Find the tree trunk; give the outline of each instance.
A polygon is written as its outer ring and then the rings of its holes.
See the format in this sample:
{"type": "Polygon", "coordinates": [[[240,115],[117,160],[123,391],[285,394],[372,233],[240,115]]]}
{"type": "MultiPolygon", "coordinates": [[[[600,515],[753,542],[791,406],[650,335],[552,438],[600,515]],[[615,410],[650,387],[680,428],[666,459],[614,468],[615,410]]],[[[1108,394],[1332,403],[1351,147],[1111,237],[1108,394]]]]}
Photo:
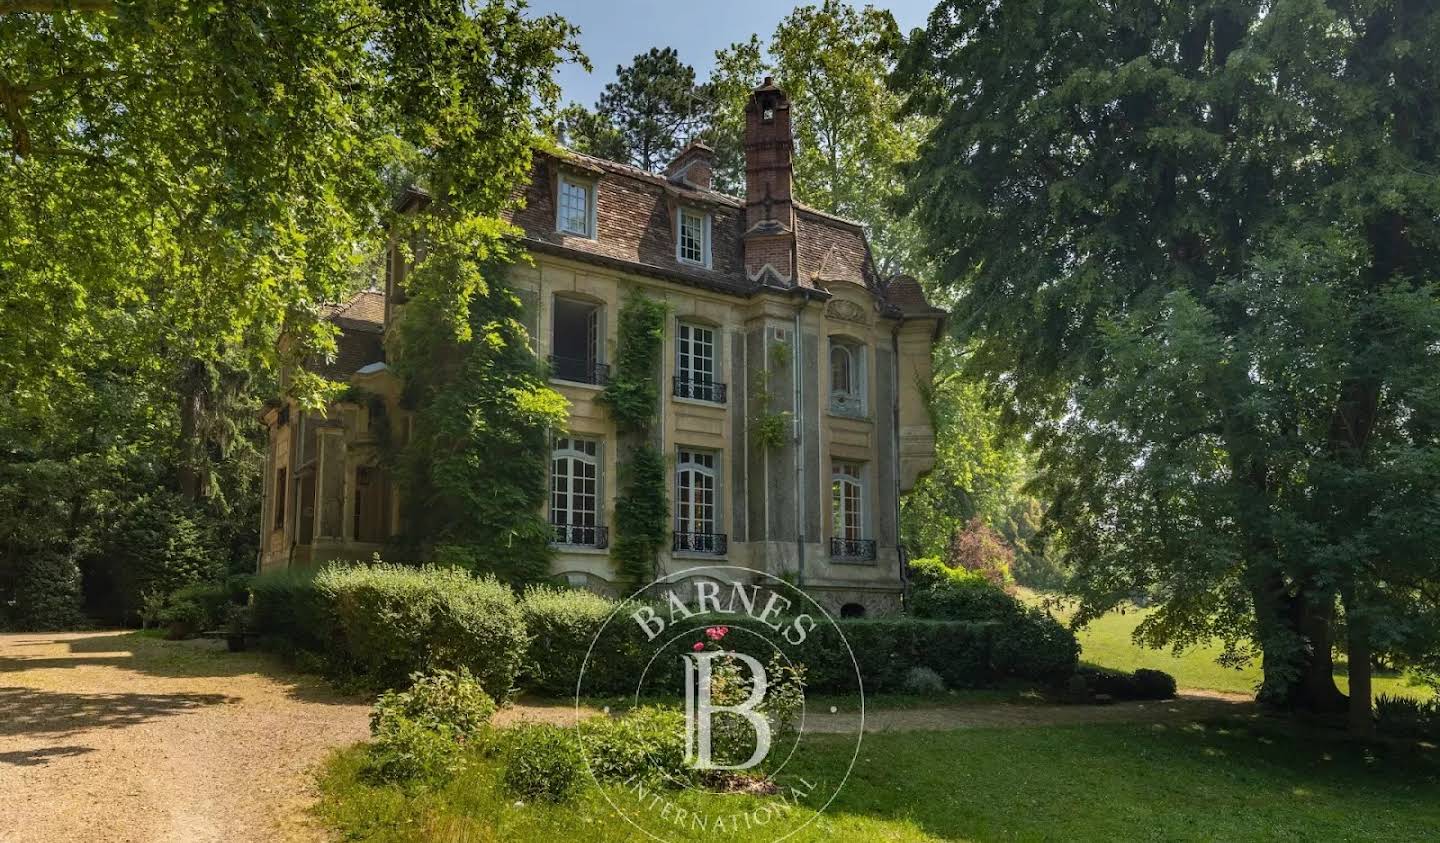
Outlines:
{"type": "Polygon", "coordinates": [[[1319,713],[1337,713],[1345,710],[1347,701],[1333,681],[1333,597],[1290,593],[1283,577],[1277,572],[1267,578],[1253,593],[1262,650],[1263,683],[1257,698],[1263,705],[1280,710],[1319,713]]]}
{"type": "Polygon", "coordinates": [[[177,483],[179,491],[185,499],[192,502],[200,499],[203,491],[202,475],[198,465],[198,455],[203,444],[198,441],[200,422],[203,406],[204,369],[202,364],[192,360],[184,365],[177,387],[180,429],[179,434],[179,456],[177,468],[177,483]]]}
{"type": "Polygon", "coordinates": [[[1349,731],[1354,738],[1373,739],[1375,728],[1372,710],[1372,654],[1370,622],[1352,591],[1346,594],[1347,645],[1350,696],[1349,701],[1349,731]]]}

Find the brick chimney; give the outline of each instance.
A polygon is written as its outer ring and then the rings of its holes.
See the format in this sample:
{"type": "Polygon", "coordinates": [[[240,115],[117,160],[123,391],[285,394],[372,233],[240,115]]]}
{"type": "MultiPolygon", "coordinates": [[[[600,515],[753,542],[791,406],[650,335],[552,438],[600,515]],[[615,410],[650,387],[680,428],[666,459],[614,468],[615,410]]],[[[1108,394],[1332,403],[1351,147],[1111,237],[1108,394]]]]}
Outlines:
{"type": "Polygon", "coordinates": [[[684,183],[694,187],[707,190],[711,189],[714,164],[714,150],[698,140],[691,140],[667,166],[664,171],[666,178],[673,182],[684,183]]]}
{"type": "Polygon", "coordinates": [[[780,286],[793,286],[795,276],[795,214],[792,196],[793,174],[793,141],[788,97],[767,76],[762,85],[753,91],[745,110],[744,146],[746,174],[744,253],[745,270],[749,279],[780,286]]]}

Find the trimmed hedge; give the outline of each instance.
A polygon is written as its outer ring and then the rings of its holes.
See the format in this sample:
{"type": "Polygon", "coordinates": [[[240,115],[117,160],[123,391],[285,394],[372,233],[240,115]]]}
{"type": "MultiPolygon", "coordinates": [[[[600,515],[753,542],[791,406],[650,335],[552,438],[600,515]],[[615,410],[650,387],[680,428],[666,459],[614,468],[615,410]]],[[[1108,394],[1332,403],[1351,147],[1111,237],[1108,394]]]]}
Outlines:
{"type": "MultiPolygon", "coordinates": [[[[643,675],[647,693],[679,692],[680,671],[659,669],[693,646],[705,625],[726,625],[734,630],[724,644],[769,663],[774,632],[749,616],[692,617],[666,630],[660,653],[618,602],[589,592],[537,587],[517,602],[505,585],[457,569],[415,568],[377,564],[327,568],[310,576],[289,573],[259,577],[253,584],[255,628],[263,637],[297,650],[320,653],[334,669],[356,674],[376,687],[402,687],[410,673],[467,667],[494,698],[503,699],[518,679],[518,687],[552,696],[574,695],[582,664],[594,641],[582,691],[589,696],[632,694],[643,675]]],[[[1064,682],[1078,667],[1078,646],[1073,635],[1044,611],[1030,610],[986,582],[987,593],[963,584],[965,598],[946,598],[942,579],[930,606],[974,608],[979,618],[947,619],[904,617],[837,620],[841,633],[822,620],[801,644],[784,648],[789,659],[806,667],[806,692],[844,694],[856,692],[852,652],[867,692],[903,692],[915,668],[932,670],[949,688],[982,687],[1012,678],[1046,684],[1064,682]]]]}
{"type": "Polygon", "coordinates": [[[510,588],[491,578],[477,578],[461,569],[426,567],[417,568],[378,563],[363,565],[326,567],[310,577],[292,574],[258,577],[253,586],[256,630],[264,639],[280,639],[287,647],[320,653],[332,668],[355,675],[377,688],[404,687],[411,673],[467,669],[490,696],[501,700],[510,694],[528,643],[517,603],[510,588]]]}
{"type": "MultiPolygon", "coordinates": [[[[841,634],[823,621],[810,632],[802,646],[787,648],[787,655],[806,666],[806,691],[842,694],[855,692],[854,672],[857,664],[866,691],[903,691],[912,668],[925,667],[937,673],[948,687],[980,687],[1011,677],[1043,683],[1058,683],[1073,673],[1078,663],[1078,647],[1072,634],[1046,613],[1022,609],[1001,620],[973,622],[910,618],[836,619],[841,634]]],[[[522,685],[547,694],[574,694],[580,664],[597,633],[617,604],[598,596],[547,593],[521,602],[527,626],[535,637],[522,685]]],[[[622,613],[605,630],[586,669],[583,692],[589,696],[633,693],[638,680],[649,667],[650,691],[675,691],[668,672],[658,678],[652,663],[675,657],[692,646],[695,636],[677,638],[658,656],[628,612],[622,613]]],[[[766,663],[773,651],[767,641],[774,632],[746,615],[686,619],[682,629],[722,624],[736,630],[725,640],[726,647],[747,653],[766,663]]]]}

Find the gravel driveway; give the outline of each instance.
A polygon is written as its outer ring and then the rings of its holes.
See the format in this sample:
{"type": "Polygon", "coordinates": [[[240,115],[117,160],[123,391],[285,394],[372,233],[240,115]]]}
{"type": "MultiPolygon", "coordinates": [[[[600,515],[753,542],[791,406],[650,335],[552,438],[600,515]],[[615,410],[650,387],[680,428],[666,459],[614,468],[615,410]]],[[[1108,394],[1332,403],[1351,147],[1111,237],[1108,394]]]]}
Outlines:
{"type": "Polygon", "coordinates": [[[335,747],[366,738],[368,707],[363,701],[334,694],[318,678],[287,672],[266,654],[227,654],[221,641],[169,642],[124,632],[0,634],[0,843],[27,841],[186,841],[312,840],[321,836],[305,817],[312,786],[308,772],[335,747]]]}

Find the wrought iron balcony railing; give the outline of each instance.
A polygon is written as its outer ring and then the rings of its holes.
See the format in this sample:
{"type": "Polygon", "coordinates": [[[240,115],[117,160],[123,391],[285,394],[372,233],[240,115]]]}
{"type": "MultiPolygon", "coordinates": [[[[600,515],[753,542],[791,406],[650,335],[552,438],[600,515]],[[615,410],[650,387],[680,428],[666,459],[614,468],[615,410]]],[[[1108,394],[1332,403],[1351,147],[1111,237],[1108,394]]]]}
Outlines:
{"type": "Polygon", "coordinates": [[[845,539],[836,537],[830,539],[830,554],[832,559],[843,561],[872,561],[876,559],[876,540],[863,540],[845,539]]]}
{"type": "Polygon", "coordinates": [[[593,359],[564,357],[551,355],[549,361],[552,378],[578,383],[604,385],[609,382],[610,368],[608,364],[597,363],[593,359]]]}
{"type": "Polygon", "coordinates": [[[696,380],[681,376],[675,376],[673,380],[673,395],[678,397],[722,404],[727,402],[727,384],[710,381],[696,380]]]}
{"type": "Polygon", "coordinates": [[[602,549],[607,548],[609,543],[608,527],[602,526],[568,525],[559,524],[551,526],[554,532],[554,544],[587,547],[602,549]]]}
{"type": "Polygon", "coordinates": [[[677,531],[673,533],[672,551],[720,555],[724,555],[728,549],[728,539],[726,534],[683,532],[677,531]]]}

